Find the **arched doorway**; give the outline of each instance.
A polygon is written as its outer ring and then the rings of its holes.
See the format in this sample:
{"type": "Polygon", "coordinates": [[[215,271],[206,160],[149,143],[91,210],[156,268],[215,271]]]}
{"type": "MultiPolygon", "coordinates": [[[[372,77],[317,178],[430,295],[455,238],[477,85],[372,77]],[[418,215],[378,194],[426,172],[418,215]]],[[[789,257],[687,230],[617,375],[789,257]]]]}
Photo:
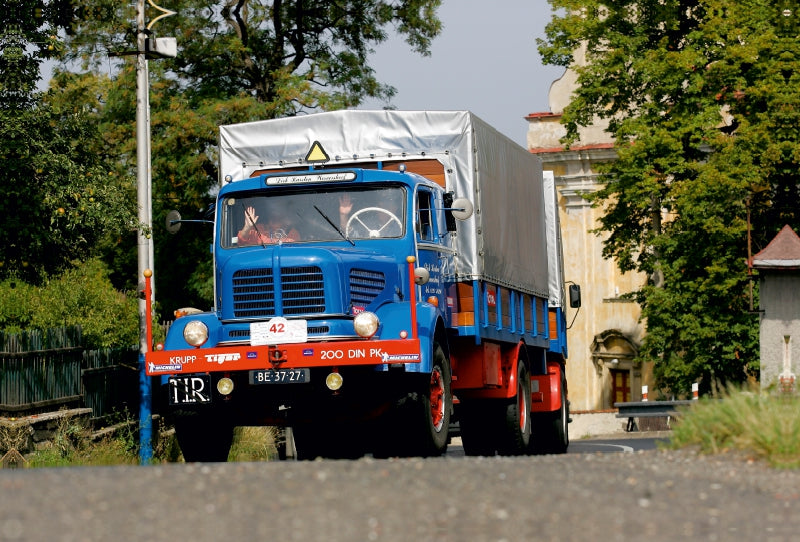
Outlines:
{"type": "Polygon", "coordinates": [[[595,335],[591,348],[592,360],[597,372],[597,376],[603,381],[602,409],[608,409],[613,408],[614,403],[641,400],[640,393],[642,379],[641,368],[641,363],[633,361],[639,351],[637,345],[619,330],[611,329],[595,335]]]}

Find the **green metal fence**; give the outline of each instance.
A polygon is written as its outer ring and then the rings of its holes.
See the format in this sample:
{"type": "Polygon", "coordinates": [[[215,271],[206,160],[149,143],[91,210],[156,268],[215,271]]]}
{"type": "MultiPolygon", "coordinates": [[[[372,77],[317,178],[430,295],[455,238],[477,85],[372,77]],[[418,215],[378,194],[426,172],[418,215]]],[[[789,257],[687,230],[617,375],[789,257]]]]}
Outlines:
{"type": "Polygon", "coordinates": [[[0,333],[0,416],[22,416],[77,406],[92,408],[94,418],[103,418],[115,412],[129,411],[135,413],[138,409],[138,348],[95,350],[85,350],[82,345],[81,331],[79,326],[44,330],[30,330],[15,334],[0,333]]]}

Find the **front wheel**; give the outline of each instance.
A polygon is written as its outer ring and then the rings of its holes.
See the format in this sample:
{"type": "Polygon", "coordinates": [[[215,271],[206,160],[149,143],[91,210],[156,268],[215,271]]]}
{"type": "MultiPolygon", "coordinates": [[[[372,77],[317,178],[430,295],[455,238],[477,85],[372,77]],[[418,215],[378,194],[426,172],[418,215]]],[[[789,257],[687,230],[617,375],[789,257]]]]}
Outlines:
{"type": "Polygon", "coordinates": [[[233,440],[233,431],[234,427],[229,421],[213,415],[194,412],[187,412],[173,417],[176,438],[186,462],[223,462],[227,461],[233,440]]]}
{"type": "Polygon", "coordinates": [[[439,344],[434,344],[433,363],[428,390],[422,394],[422,408],[423,412],[427,411],[426,421],[423,425],[423,435],[420,442],[422,455],[438,456],[445,453],[449,438],[449,427],[452,408],[451,375],[449,362],[439,344]]]}
{"type": "Polygon", "coordinates": [[[387,422],[384,428],[383,442],[377,446],[374,455],[378,457],[403,456],[415,456],[430,457],[443,455],[446,451],[449,440],[449,427],[452,408],[451,377],[449,362],[440,345],[434,343],[432,369],[425,384],[414,393],[410,394],[396,410],[385,418],[387,422]]]}

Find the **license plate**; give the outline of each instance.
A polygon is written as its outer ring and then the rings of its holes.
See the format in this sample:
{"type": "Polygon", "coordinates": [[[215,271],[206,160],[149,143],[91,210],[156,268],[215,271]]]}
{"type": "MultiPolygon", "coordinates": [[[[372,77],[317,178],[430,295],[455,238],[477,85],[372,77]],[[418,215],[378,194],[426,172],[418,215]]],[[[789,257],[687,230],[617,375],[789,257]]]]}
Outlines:
{"type": "Polygon", "coordinates": [[[302,343],[307,341],[307,321],[302,319],[296,320],[288,320],[282,317],[276,317],[266,322],[258,322],[250,324],[250,341],[252,346],[297,343],[302,343]]]}
{"type": "Polygon", "coordinates": [[[310,381],[310,371],[307,367],[300,369],[281,369],[253,370],[249,372],[249,380],[250,384],[289,384],[306,383],[310,381]]]}
{"type": "Polygon", "coordinates": [[[168,379],[169,405],[179,405],[202,404],[211,402],[211,396],[210,375],[187,375],[185,376],[170,376],[168,379]]]}

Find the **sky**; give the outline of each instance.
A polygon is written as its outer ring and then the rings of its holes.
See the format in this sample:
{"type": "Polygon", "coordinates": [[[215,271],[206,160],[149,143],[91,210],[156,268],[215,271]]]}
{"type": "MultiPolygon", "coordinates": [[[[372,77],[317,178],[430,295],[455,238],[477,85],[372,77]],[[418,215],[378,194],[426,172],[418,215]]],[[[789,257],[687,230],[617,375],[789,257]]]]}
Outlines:
{"type": "MultiPolygon", "coordinates": [[[[546,0],[444,0],[438,12],[444,27],[441,33],[432,43],[430,58],[417,55],[401,38],[394,37],[377,48],[371,64],[376,71],[378,80],[396,87],[397,93],[390,103],[399,110],[469,110],[522,146],[526,146],[527,122],[524,117],[530,113],[549,111],[548,96],[550,85],[565,73],[563,68],[543,65],[537,49],[536,37],[544,37],[544,28],[551,18],[551,9],[546,0]]],[[[382,108],[382,102],[374,101],[365,104],[362,109],[382,108]]]]}
{"type": "MultiPolygon", "coordinates": [[[[401,38],[394,36],[377,48],[371,62],[379,81],[396,87],[397,93],[390,104],[401,110],[469,110],[522,146],[526,146],[527,122],[524,117],[530,113],[549,111],[548,96],[550,85],[564,73],[563,68],[542,65],[535,39],[544,35],[544,28],[551,18],[551,10],[547,0],[444,0],[438,12],[444,28],[431,45],[431,56],[425,58],[414,52],[401,38]]],[[[381,109],[385,103],[369,100],[360,109],[381,109]]],[[[46,88],[50,66],[45,64],[40,88],[46,88]]]]}

